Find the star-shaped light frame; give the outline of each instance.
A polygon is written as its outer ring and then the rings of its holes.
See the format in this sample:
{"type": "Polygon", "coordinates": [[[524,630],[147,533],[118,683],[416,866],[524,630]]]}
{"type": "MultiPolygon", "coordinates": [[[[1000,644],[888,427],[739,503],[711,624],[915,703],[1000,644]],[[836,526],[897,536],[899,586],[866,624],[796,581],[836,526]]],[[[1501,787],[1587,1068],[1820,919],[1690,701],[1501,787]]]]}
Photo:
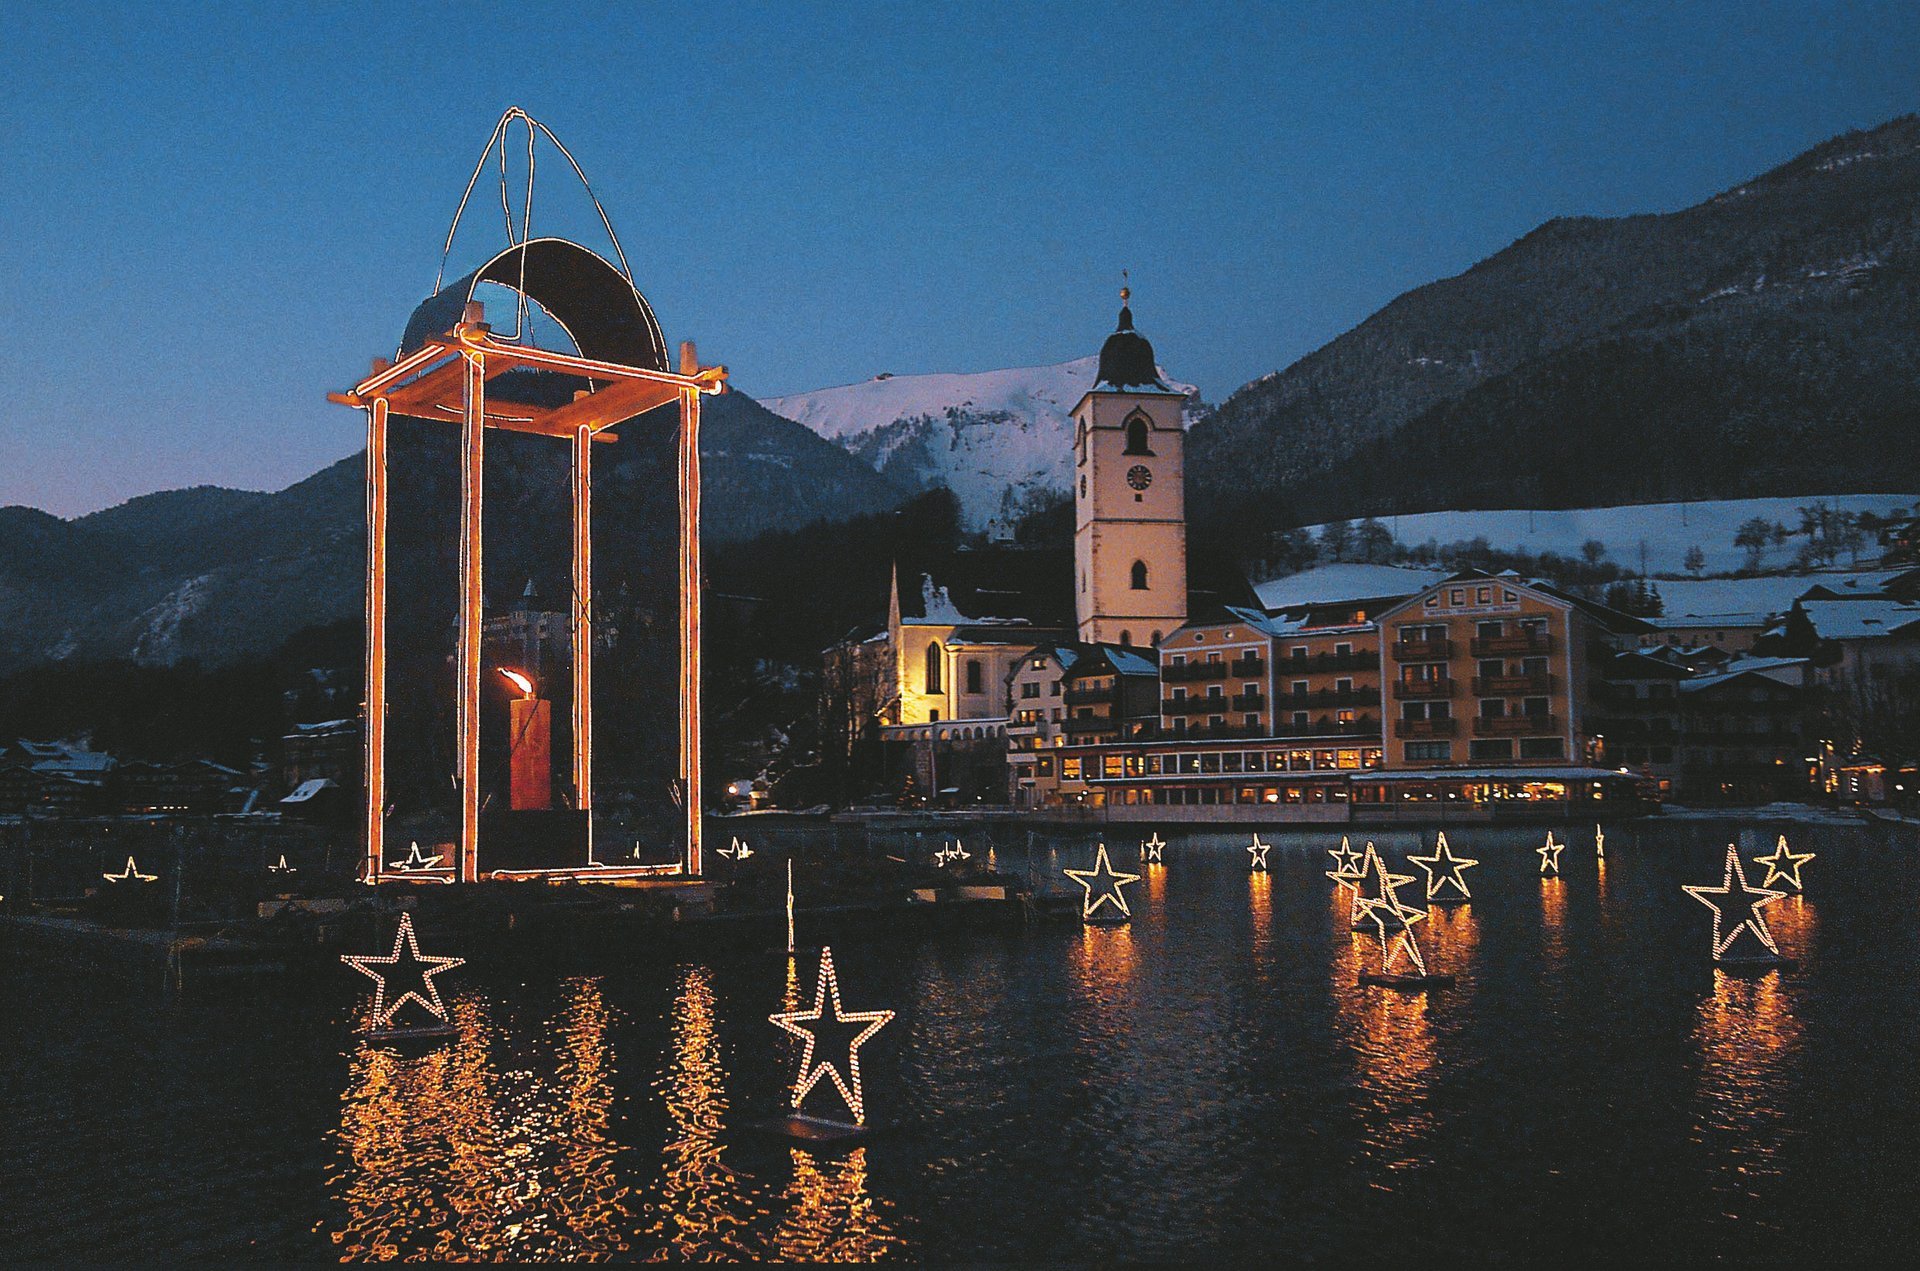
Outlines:
{"type": "Polygon", "coordinates": [[[1398,899],[1396,887],[1413,881],[1412,876],[1399,875],[1388,871],[1373,844],[1368,843],[1363,870],[1377,877],[1380,896],[1360,899],[1361,916],[1373,923],[1382,949],[1382,973],[1391,976],[1400,957],[1404,954],[1418,976],[1427,976],[1426,964],[1412,929],[1414,924],[1428,917],[1427,911],[1407,905],[1398,899]]]}
{"type": "Polygon", "coordinates": [[[1423,869],[1427,876],[1425,893],[1428,900],[1447,899],[1441,895],[1441,888],[1450,883],[1457,893],[1456,899],[1465,900],[1471,899],[1471,894],[1463,878],[1463,871],[1478,864],[1477,859],[1457,857],[1452,852],[1443,830],[1438,835],[1433,853],[1429,855],[1410,855],[1408,859],[1423,869]]]}
{"type": "Polygon", "coordinates": [[[363,955],[342,955],[342,962],[376,982],[373,1023],[375,1029],[385,1029],[408,1001],[414,1001],[444,1024],[447,1019],[446,1009],[433,982],[433,976],[464,964],[464,958],[421,956],[410,913],[403,912],[396,933],[392,953],[385,956],[363,955]],[[421,990],[410,987],[390,1002],[386,999],[386,976],[376,968],[396,966],[401,963],[404,949],[408,963],[421,965],[421,990]]]}
{"type": "Polygon", "coordinates": [[[1543,877],[1558,877],[1560,870],[1560,856],[1566,846],[1555,841],[1552,831],[1548,830],[1545,844],[1533,850],[1542,858],[1540,872],[1543,877]]]}
{"type": "Polygon", "coordinates": [[[1252,841],[1246,850],[1250,853],[1250,871],[1255,872],[1269,872],[1268,855],[1272,845],[1263,843],[1256,832],[1252,837],[1252,841]]]}
{"type": "Polygon", "coordinates": [[[1603,827],[1599,823],[1595,823],[1595,846],[1597,859],[1605,859],[1605,835],[1603,827]]]}
{"type": "Polygon", "coordinates": [[[1782,834],[1778,839],[1774,852],[1767,856],[1758,856],[1754,858],[1756,864],[1764,864],[1767,868],[1767,875],[1760,886],[1771,889],[1777,881],[1784,880],[1796,891],[1803,891],[1800,868],[1817,857],[1812,853],[1794,853],[1789,847],[1786,836],[1782,834]]]}
{"type": "Polygon", "coordinates": [[[1098,846],[1095,866],[1092,870],[1066,869],[1062,872],[1084,888],[1082,921],[1091,921],[1103,905],[1111,903],[1123,917],[1131,918],[1131,912],[1124,898],[1122,889],[1125,884],[1139,881],[1140,875],[1116,872],[1111,865],[1106,845],[1102,841],[1098,846]]]}
{"type": "MultiPolygon", "coordinates": [[[[1375,845],[1370,840],[1366,845],[1359,876],[1354,882],[1354,898],[1350,908],[1350,923],[1357,929],[1363,921],[1371,921],[1384,939],[1390,923],[1407,920],[1403,914],[1410,909],[1397,899],[1396,888],[1414,881],[1413,876],[1390,872],[1375,845]],[[1369,878],[1374,880],[1375,897],[1368,897],[1365,893],[1369,878]]],[[[1424,917],[1426,911],[1412,910],[1424,917]]]]}
{"type": "Polygon", "coordinates": [[[1726,952],[1744,931],[1750,931],[1774,958],[1779,958],[1779,950],[1760,911],[1767,905],[1784,896],[1784,892],[1751,887],[1746,882],[1743,862],[1735,845],[1729,842],[1726,852],[1722,886],[1684,885],[1682,890],[1714,911],[1712,951],[1715,962],[1723,960],[1726,952]],[[1744,917],[1729,931],[1724,930],[1727,912],[1737,907],[1745,910],[1744,917]],[[1731,902],[1717,901],[1714,897],[1729,897],[1731,902]],[[1756,898],[1748,902],[1748,895],[1756,898]]]}
{"type": "Polygon", "coordinates": [[[1153,864],[1164,864],[1163,852],[1166,845],[1164,841],[1160,839],[1156,831],[1146,840],[1142,842],[1141,847],[1142,860],[1146,863],[1153,864]]]}
{"type": "Polygon", "coordinates": [[[1348,837],[1343,835],[1339,849],[1327,849],[1335,862],[1335,868],[1325,872],[1325,876],[1333,880],[1339,890],[1345,892],[1349,898],[1349,925],[1357,925],[1362,918],[1360,881],[1365,877],[1364,859],[1361,853],[1352,848],[1348,837]]]}
{"type": "Polygon", "coordinates": [[[423,853],[417,840],[411,842],[408,856],[403,861],[389,864],[387,869],[403,873],[438,869],[444,858],[444,854],[436,854],[429,857],[423,853]]]}
{"type": "Polygon", "coordinates": [[[297,868],[289,864],[284,853],[279,856],[277,863],[268,867],[268,872],[278,874],[290,874],[298,872],[297,868]]]}
{"type": "Polygon", "coordinates": [[[133,856],[129,855],[123,870],[120,874],[103,873],[102,878],[107,881],[117,883],[134,882],[151,882],[157,880],[157,875],[141,873],[138,869],[133,856]]]}
{"type": "Polygon", "coordinates": [[[797,1112],[823,1076],[831,1080],[857,1124],[865,1125],[864,1105],[858,1055],[859,1048],[895,1017],[893,1010],[847,1012],[842,1007],[838,982],[830,947],[823,947],[812,1010],[776,1013],[769,1016],[770,1021],[782,1029],[806,1040],[791,1106],[797,1112]],[[824,1018],[866,1025],[848,1044],[845,1077],[832,1061],[815,1062],[816,1035],[804,1026],[824,1018]]]}

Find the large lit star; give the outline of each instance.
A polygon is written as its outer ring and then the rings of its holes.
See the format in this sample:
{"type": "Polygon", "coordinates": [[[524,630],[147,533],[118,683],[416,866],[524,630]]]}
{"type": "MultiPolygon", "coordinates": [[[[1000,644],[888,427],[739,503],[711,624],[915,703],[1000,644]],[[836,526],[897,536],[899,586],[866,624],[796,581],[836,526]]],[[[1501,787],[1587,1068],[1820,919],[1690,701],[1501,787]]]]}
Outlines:
{"type": "Polygon", "coordinates": [[[1374,844],[1370,840],[1366,845],[1358,876],[1354,882],[1354,892],[1350,910],[1350,923],[1357,929],[1363,920],[1371,920],[1384,931],[1384,925],[1399,921],[1399,913],[1405,907],[1394,896],[1397,887],[1414,881],[1413,876],[1390,872],[1374,844]],[[1372,901],[1388,901],[1384,909],[1369,908],[1372,901]]]}
{"type": "Polygon", "coordinates": [[[836,973],[829,948],[823,947],[813,1006],[810,1010],[770,1014],[770,1021],[787,1032],[806,1039],[792,1105],[797,1112],[822,1076],[831,1079],[857,1124],[864,1124],[864,1108],[857,1050],[895,1016],[891,1010],[847,1012],[842,1007],[836,973]],[[835,1056],[844,1047],[844,1064],[838,1064],[831,1058],[815,1059],[822,1049],[835,1056]]]}
{"type": "Polygon", "coordinates": [[[1335,868],[1326,872],[1326,876],[1335,882],[1338,890],[1349,896],[1349,924],[1357,924],[1361,917],[1360,901],[1361,897],[1360,881],[1365,877],[1362,855],[1351,847],[1349,837],[1343,836],[1339,849],[1329,849],[1329,854],[1334,858],[1335,868]]]}
{"type": "Polygon", "coordinates": [[[420,954],[410,913],[402,913],[392,952],[389,956],[342,955],[342,962],[377,982],[374,1003],[374,1028],[383,1030],[410,999],[441,1021],[446,1022],[446,1010],[433,982],[434,975],[464,964],[464,959],[452,957],[425,957],[420,954]],[[405,986],[397,996],[389,997],[389,980],[401,981],[405,986]]]}
{"type": "Polygon", "coordinates": [[[1796,891],[1803,890],[1800,874],[1801,866],[1816,858],[1814,853],[1795,853],[1790,850],[1785,834],[1778,837],[1777,847],[1771,855],[1755,857],[1755,863],[1767,865],[1767,875],[1760,886],[1770,888],[1779,880],[1785,880],[1796,891]]]}
{"type": "Polygon", "coordinates": [[[1440,892],[1444,885],[1451,884],[1456,891],[1458,899],[1470,899],[1470,892],[1463,879],[1463,871],[1478,864],[1477,860],[1453,856],[1445,835],[1443,831],[1438,834],[1434,852],[1428,856],[1410,855],[1408,859],[1413,863],[1420,866],[1427,875],[1426,896],[1429,900],[1442,899],[1440,892]]]}
{"type": "Polygon", "coordinates": [[[1092,870],[1064,869],[1065,875],[1081,885],[1085,891],[1083,899],[1083,920],[1092,920],[1103,905],[1111,904],[1123,918],[1132,916],[1121,891],[1125,884],[1139,881],[1139,875],[1120,873],[1113,870],[1103,841],[1098,846],[1095,866],[1092,870]]]}
{"type": "Polygon", "coordinates": [[[1250,855],[1250,869],[1254,872],[1267,872],[1269,868],[1268,863],[1268,854],[1272,845],[1264,843],[1255,832],[1252,838],[1252,842],[1246,849],[1250,855]]]}
{"type": "Polygon", "coordinates": [[[1399,875],[1388,871],[1373,845],[1369,842],[1363,869],[1377,881],[1378,895],[1359,900],[1360,916],[1372,922],[1382,947],[1382,972],[1391,976],[1400,957],[1404,955],[1419,976],[1426,976],[1426,965],[1412,930],[1413,924],[1428,917],[1427,911],[1409,906],[1397,899],[1397,887],[1413,880],[1411,876],[1399,875]]]}
{"type": "Polygon", "coordinates": [[[1155,864],[1163,863],[1163,855],[1165,844],[1155,832],[1146,840],[1141,845],[1142,858],[1146,863],[1155,864]]]}
{"type": "Polygon", "coordinates": [[[1683,885],[1684,892],[1714,910],[1713,957],[1718,962],[1743,932],[1749,930],[1774,957],[1779,956],[1779,951],[1760,911],[1767,905],[1783,896],[1784,892],[1749,887],[1744,876],[1744,865],[1734,844],[1729,844],[1726,851],[1722,886],[1683,885]]]}
{"type": "Polygon", "coordinates": [[[1544,845],[1533,850],[1541,857],[1541,876],[1554,877],[1559,876],[1559,866],[1560,856],[1566,845],[1556,842],[1550,829],[1544,845]]]}
{"type": "Polygon", "coordinates": [[[412,841],[408,856],[402,861],[389,864],[388,868],[398,872],[409,872],[436,869],[443,859],[442,853],[429,856],[424,854],[417,841],[412,841]]]}

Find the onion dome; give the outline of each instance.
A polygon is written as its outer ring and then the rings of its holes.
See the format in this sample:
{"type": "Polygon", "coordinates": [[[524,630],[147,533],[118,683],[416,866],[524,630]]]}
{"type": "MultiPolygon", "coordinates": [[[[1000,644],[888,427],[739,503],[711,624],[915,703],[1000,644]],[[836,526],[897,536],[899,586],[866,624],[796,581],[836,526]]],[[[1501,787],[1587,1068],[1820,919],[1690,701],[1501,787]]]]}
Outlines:
{"type": "Polygon", "coordinates": [[[1134,330],[1131,311],[1127,304],[1131,290],[1123,287],[1121,294],[1123,305],[1120,311],[1116,331],[1107,338],[1100,351],[1097,388],[1119,390],[1134,388],[1167,391],[1167,386],[1160,378],[1153,349],[1149,341],[1134,330]]]}

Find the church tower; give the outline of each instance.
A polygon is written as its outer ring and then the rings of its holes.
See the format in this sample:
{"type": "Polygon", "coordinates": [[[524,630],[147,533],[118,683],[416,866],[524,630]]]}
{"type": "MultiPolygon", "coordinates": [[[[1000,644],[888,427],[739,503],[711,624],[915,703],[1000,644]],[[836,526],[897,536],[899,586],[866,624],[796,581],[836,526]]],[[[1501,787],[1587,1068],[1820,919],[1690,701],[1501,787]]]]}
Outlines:
{"type": "Polygon", "coordinates": [[[1185,622],[1187,601],[1182,396],[1161,381],[1151,344],[1134,330],[1125,287],[1117,327],[1101,349],[1097,383],[1076,405],[1074,445],[1076,612],[1080,642],[1149,646],[1185,622]]]}

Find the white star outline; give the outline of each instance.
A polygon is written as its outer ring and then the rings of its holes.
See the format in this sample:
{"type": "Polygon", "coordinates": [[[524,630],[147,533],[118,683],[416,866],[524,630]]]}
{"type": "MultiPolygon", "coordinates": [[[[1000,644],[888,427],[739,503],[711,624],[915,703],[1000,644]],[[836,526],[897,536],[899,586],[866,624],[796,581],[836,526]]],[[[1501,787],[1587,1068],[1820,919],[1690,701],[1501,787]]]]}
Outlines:
{"type": "Polygon", "coordinates": [[[1753,862],[1767,866],[1767,874],[1761,885],[1764,888],[1771,888],[1777,880],[1785,880],[1796,890],[1804,890],[1800,874],[1800,867],[1817,857],[1812,853],[1795,853],[1789,848],[1786,836],[1781,834],[1774,852],[1767,856],[1756,856],[1753,862]]]}
{"type": "Polygon", "coordinates": [[[1420,866],[1427,875],[1426,898],[1430,900],[1436,899],[1443,884],[1452,883],[1462,899],[1471,899],[1471,893],[1464,881],[1463,871],[1478,864],[1478,859],[1458,857],[1453,854],[1443,831],[1438,834],[1434,852],[1427,856],[1409,855],[1409,861],[1420,866]]]}
{"type": "Polygon", "coordinates": [[[436,854],[430,857],[424,855],[417,841],[412,841],[407,859],[400,862],[388,865],[388,869],[398,872],[409,872],[417,870],[431,870],[437,868],[444,858],[443,854],[436,854]]]}
{"type": "Polygon", "coordinates": [[[1146,840],[1141,843],[1142,859],[1147,863],[1156,864],[1163,863],[1163,854],[1166,844],[1159,837],[1156,831],[1146,840]]]}
{"type": "Polygon", "coordinates": [[[1784,896],[1783,892],[1751,887],[1746,882],[1743,862],[1735,845],[1730,843],[1726,852],[1722,885],[1718,887],[1699,885],[1683,885],[1683,891],[1713,910],[1713,959],[1718,961],[1744,930],[1751,930],[1769,952],[1778,957],[1779,950],[1760,912],[1767,905],[1784,896]],[[1761,897],[1750,906],[1749,914],[1735,925],[1731,933],[1722,936],[1723,916],[1721,907],[1708,897],[1729,895],[1737,878],[1740,892],[1761,897]]]}
{"type": "Polygon", "coordinates": [[[1426,975],[1426,965],[1412,930],[1413,924],[1428,917],[1428,911],[1407,906],[1397,899],[1396,887],[1414,881],[1412,877],[1389,872],[1373,844],[1369,841],[1363,865],[1363,879],[1367,873],[1375,873],[1379,880],[1380,897],[1358,899],[1361,915],[1373,922],[1382,948],[1382,972],[1390,975],[1401,954],[1405,954],[1419,975],[1426,975]],[[1389,918],[1398,920],[1399,928],[1390,942],[1388,933],[1389,918]]]}
{"type": "Polygon", "coordinates": [[[858,1124],[864,1124],[864,1107],[858,1057],[859,1048],[895,1017],[892,1010],[848,1012],[843,1009],[830,947],[823,947],[812,1010],[776,1013],[769,1016],[770,1022],[788,1032],[805,1039],[800,1071],[791,1105],[797,1112],[823,1075],[829,1077],[858,1124]],[[814,1033],[798,1025],[822,1019],[830,1000],[833,1020],[863,1023],[867,1025],[848,1045],[847,1075],[845,1079],[831,1062],[814,1063],[816,1040],[814,1033]]]}
{"type": "Polygon", "coordinates": [[[103,873],[103,880],[114,882],[151,882],[157,880],[157,875],[145,874],[138,871],[134,857],[130,855],[123,870],[120,874],[103,873]]]}
{"type": "Polygon", "coordinates": [[[1267,859],[1271,846],[1261,841],[1256,832],[1252,837],[1252,842],[1246,849],[1250,854],[1250,870],[1258,872],[1267,871],[1269,867],[1267,859]]]}
{"type": "Polygon", "coordinates": [[[445,1007],[433,982],[433,976],[464,964],[464,959],[455,957],[426,957],[420,954],[410,913],[402,913],[391,954],[386,956],[364,955],[342,955],[342,962],[375,981],[374,1024],[376,1028],[385,1028],[408,1000],[413,1000],[444,1023],[447,1017],[445,1007]],[[390,1004],[385,1001],[386,984],[384,976],[373,967],[397,965],[403,947],[409,951],[411,960],[427,966],[421,977],[427,997],[410,987],[390,1004]]]}
{"type": "Polygon", "coordinates": [[[1106,845],[1102,841],[1098,846],[1095,866],[1092,870],[1066,869],[1062,872],[1085,889],[1083,900],[1083,920],[1091,919],[1098,911],[1101,905],[1111,902],[1123,916],[1131,918],[1131,912],[1121,891],[1125,884],[1139,881],[1139,875],[1116,872],[1111,866],[1106,845]],[[1112,879],[1111,885],[1103,887],[1098,898],[1094,894],[1095,883],[1104,877],[1112,879]]]}
{"type": "Polygon", "coordinates": [[[1566,845],[1556,843],[1550,829],[1544,845],[1533,850],[1541,857],[1541,875],[1555,877],[1559,875],[1559,858],[1566,845]]]}

